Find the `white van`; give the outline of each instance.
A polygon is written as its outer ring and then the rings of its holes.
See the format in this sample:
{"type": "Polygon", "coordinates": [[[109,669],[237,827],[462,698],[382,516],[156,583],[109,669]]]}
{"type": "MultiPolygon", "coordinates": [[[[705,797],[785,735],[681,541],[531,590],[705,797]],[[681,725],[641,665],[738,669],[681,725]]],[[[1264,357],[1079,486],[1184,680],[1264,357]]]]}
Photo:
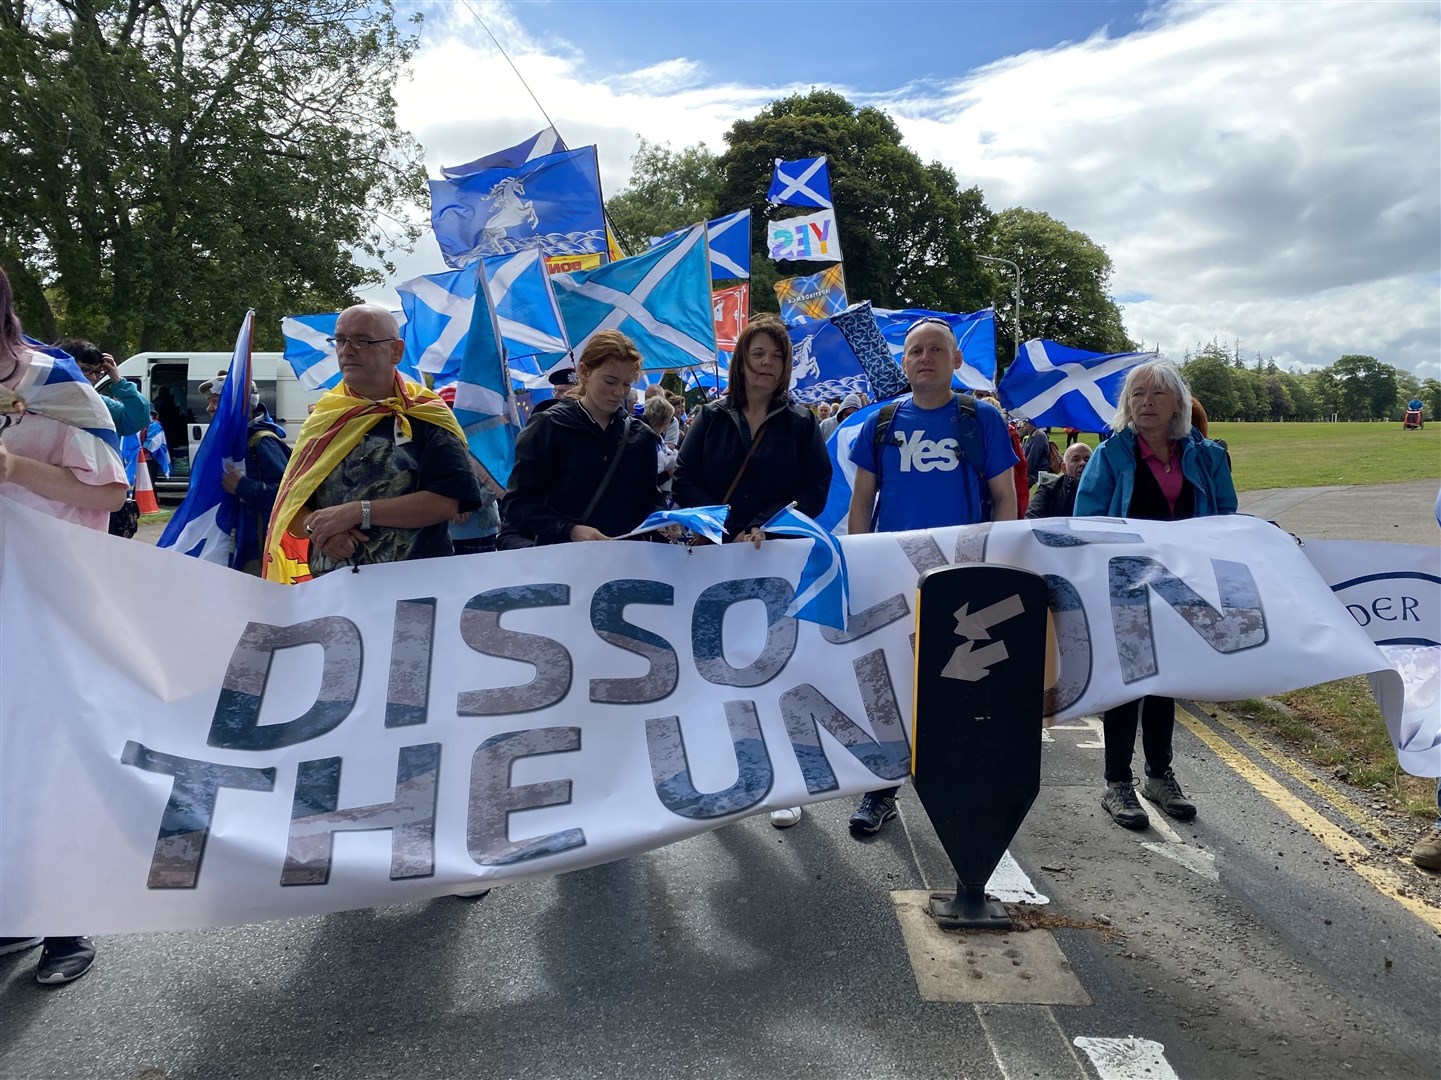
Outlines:
{"type": "MultiPolygon", "coordinates": [[[[183,490],[188,487],[191,456],[209,424],[205,395],[198,390],[201,384],[228,370],[232,358],[229,352],[156,352],[137,353],[119,365],[120,375],[136,383],[155,411],[164,430],[172,459],[171,480],[156,482],[161,490],[183,490]]],[[[262,399],[277,422],[286,430],[287,441],[293,445],[310,407],[323,391],[303,388],[279,352],[257,352],[252,354],[252,375],[262,399]]]]}

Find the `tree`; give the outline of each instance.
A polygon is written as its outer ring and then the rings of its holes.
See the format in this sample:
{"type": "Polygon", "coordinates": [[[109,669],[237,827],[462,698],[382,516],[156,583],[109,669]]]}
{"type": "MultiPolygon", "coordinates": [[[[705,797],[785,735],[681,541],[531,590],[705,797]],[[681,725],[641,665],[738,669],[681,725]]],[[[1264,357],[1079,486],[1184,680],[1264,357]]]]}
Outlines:
{"type": "Polygon", "coordinates": [[[1420,395],[1425,405],[1425,415],[1432,420],[1441,419],[1441,382],[1433,378],[1429,378],[1423,381],[1420,388],[1420,395]]]}
{"type": "Polygon", "coordinates": [[[1348,354],[1335,361],[1328,369],[1339,390],[1339,411],[1344,419],[1355,420],[1383,419],[1390,415],[1395,406],[1397,398],[1397,387],[1394,369],[1371,356],[1354,354],[1348,354]]]}
{"type": "Polygon", "coordinates": [[[1048,338],[1070,346],[1102,353],[1126,352],[1133,347],[1124,329],[1120,310],[1107,293],[1113,265],[1104,249],[1087,237],[1042,212],[1014,207],[998,214],[992,251],[1019,264],[1022,275],[1022,332],[1026,338],[1048,338]]]}
{"type": "Polygon", "coordinates": [[[1268,414],[1271,420],[1279,421],[1291,417],[1295,411],[1294,397],[1282,376],[1273,370],[1263,376],[1265,381],[1268,414]]]}
{"type": "Polygon", "coordinates": [[[626,188],[606,202],[606,210],[633,255],[645,249],[650,239],[688,225],[718,217],[723,212],[720,200],[725,181],[717,156],[702,142],[675,152],[668,144],[655,144],[643,138],[632,159],[632,176],[626,188]]]}
{"type": "Polygon", "coordinates": [[[419,148],[395,123],[392,89],[414,43],[396,28],[389,0],[304,0],[291,4],[214,2],[210,0],[98,0],[90,3],[0,3],[0,174],[26,179],[0,188],[0,257],[15,283],[19,313],[31,331],[54,341],[62,332],[93,337],[119,356],[137,348],[230,348],[246,307],[256,307],[259,344],[279,345],[279,320],[286,314],[338,308],[352,299],[354,288],[380,276],[356,263],[357,251],[378,259],[419,232],[398,217],[404,204],[424,197],[419,148]]]}
{"type": "Polygon", "coordinates": [[[1237,417],[1237,404],[1229,355],[1224,348],[1212,342],[1201,349],[1182,365],[1182,373],[1194,397],[1200,400],[1209,417],[1214,420],[1225,420],[1237,417]]]}
{"type": "Polygon", "coordinates": [[[993,283],[974,256],[989,249],[993,217],[977,187],[962,191],[953,172],[938,163],[925,165],[914,152],[902,146],[900,131],[886,113],[872,107],[857,108],[836,92],[819,90],[770,103],[754,119],[737,121],[725,135],[728,148],[719,161],[726,177],[721,212],[753,209],[752,304],[774,310],[775,298],[769,286],[780,277],[818,272],[827,264],[798,262],[773,265],[765,248],[765,219],[796,213],[787,207],[770,212],[765,200],[775,161],[827,155],[849,298],[853,301],[869,299],[882,308],[917,306],[950,311],[972,311],[988,305],[993,283]]]}

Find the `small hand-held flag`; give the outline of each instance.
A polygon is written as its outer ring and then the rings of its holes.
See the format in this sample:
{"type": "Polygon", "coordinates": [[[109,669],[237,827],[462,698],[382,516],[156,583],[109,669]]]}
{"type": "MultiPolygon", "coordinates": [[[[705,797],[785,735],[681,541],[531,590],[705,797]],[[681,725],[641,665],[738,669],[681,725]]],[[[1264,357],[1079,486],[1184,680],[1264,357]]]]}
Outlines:
{"type": "Polygon", "coordinates": [[[762,526],[764,532],[813,540],[811,551],[800,576],[795,597],[785,614],[803,620],[816,622],[839,629],[845,628],[849,604],[848,574],[844,554],[838,540],[812,519],[791,506],[780,511],[762,526]]]}

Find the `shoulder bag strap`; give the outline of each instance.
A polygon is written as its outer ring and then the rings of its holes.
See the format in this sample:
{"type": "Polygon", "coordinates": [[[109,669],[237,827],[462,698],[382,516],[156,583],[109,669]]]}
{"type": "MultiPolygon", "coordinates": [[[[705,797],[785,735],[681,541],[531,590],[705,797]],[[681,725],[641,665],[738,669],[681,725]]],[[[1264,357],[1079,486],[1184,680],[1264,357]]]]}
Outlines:
{"type": "Polygon", "coordinates": [[[617,469],[625,449],[633,417],[627,413],[623,418],[623,429],[614,455],[601,482],[595,491],[590,501],[580,519],[580,524],[586,524],[607,488],[617,469]]]}
{"type": "Polygon", "coordinates": [[[743,476],[750,460],[769,429],[769,425],[765,424],[753,440],[752,444],[727,490],[722,498],[721,503],[728,505],[731,497],[743,476]]]}

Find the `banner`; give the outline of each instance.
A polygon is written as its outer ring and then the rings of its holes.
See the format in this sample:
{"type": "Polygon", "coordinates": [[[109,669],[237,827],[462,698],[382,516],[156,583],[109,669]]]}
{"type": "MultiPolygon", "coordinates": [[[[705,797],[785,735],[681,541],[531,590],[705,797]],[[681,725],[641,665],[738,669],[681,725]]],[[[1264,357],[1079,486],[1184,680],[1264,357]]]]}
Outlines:
{"type": "Polygon", "coordinates": [[[811,215],[793,217],[780,221],[767,221],[767,247],[771,260],[794,260],[839,262],[842,258],[834,210],[827,209],[811,215]]]}
{"type": "MultiPolygon", "coordinates": [[[[950,562],[991,561],[1047,574],[1053,600],[1045,711],[1062,721],[1148,694],[1215,699],[1258,697],[1359,673],[1371,673],[1392,732],[1407,730],[1401,679],[1286,533],[1257,519],[1232,515],[1173,523],[1063,518],[845,538],[851,616],[845,633],[785,616],[814,543],[788,540],[697,548],[628,541],[542,548],[359,568],[288,588],[61,522],[0,497],[0,611],[24,613],[24,627],[0,651],[0,714],[6,718],[0,770],[0,934],[94,934],[208,927],[403,902],[594,865],[652,849],[769,809],[858,794],[907,776],[915,590],[918,572],[950,562]],[[143,633],[140,624],[162,593],[176,634],[143,633]]],[[[1441,773],[1441,746],[1416,755],[1441,773]]]]}
{"type": "Polygon", "coordinates": [[[729,353],[733,352],[738,338],[748,323],[749,307],[749,283],[712,291],[713,318],[715,325],[717,350],[729,353]]]}
{"type": "Polygon", "coordinates": [[[774,286],[779,304],[780,318],[789,326],[808,320],[822,319],[844,310],[848,304],[842,264],[838,263],[819,274],[781,279],[774,286]]]}
{"type": "Polygon", "coordinates": [[[546,256],[545,261],[547,272],[551,274],[593,270],[605,264],[605,259],[599,254],[582,255],[546,256]]]}

